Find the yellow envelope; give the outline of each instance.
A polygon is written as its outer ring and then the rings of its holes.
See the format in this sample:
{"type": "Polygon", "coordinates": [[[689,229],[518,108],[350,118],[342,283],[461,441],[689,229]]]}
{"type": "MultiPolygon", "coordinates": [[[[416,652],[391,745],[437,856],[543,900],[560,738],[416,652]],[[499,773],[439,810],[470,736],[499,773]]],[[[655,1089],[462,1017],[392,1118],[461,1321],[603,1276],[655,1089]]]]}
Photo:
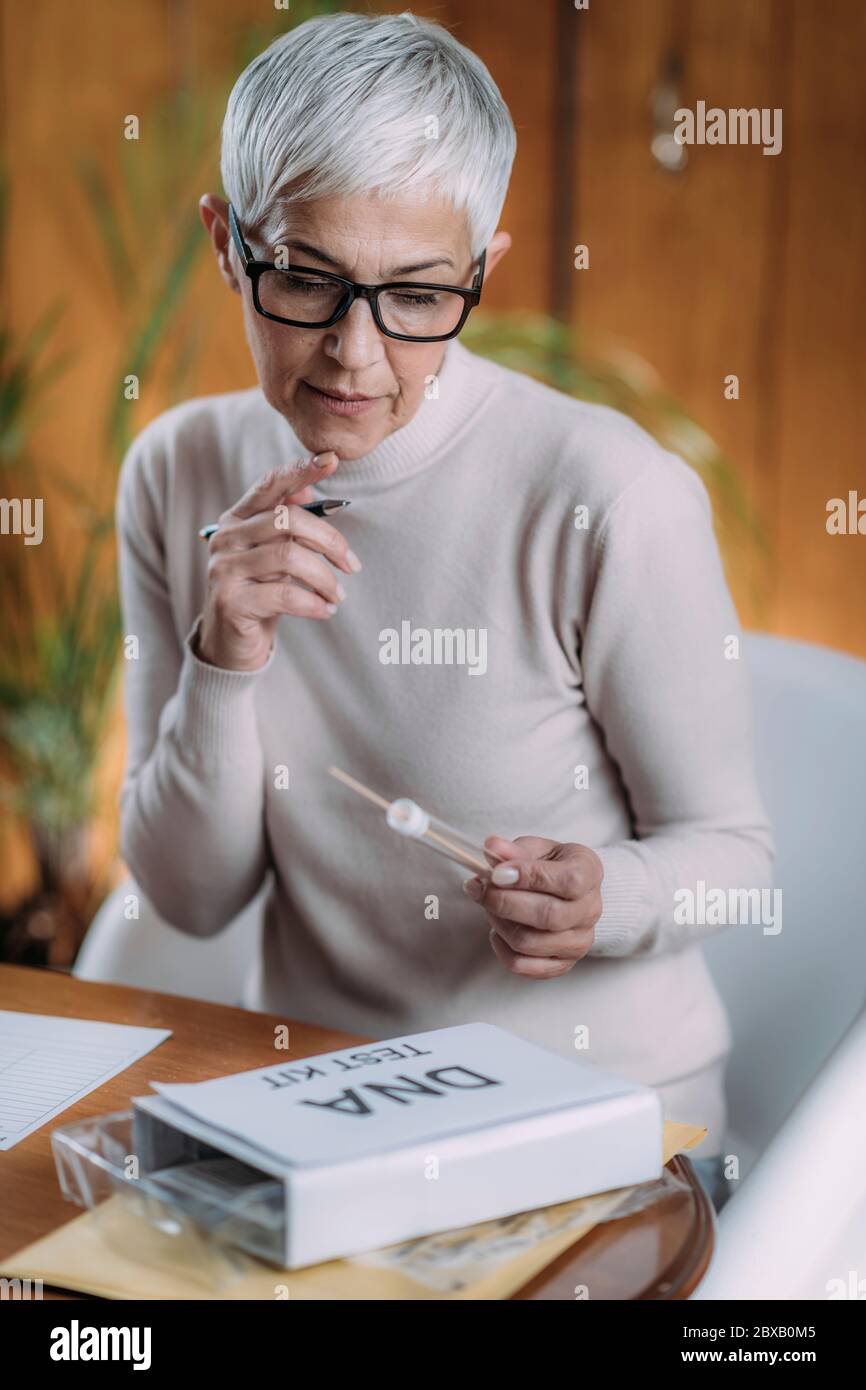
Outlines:
{"type": "MultiPolygon", "coordinates": [[[[41,1280],[49,1285],[111,1299],[320,1300],[418,1300],[451,1299],[492,1300],[506,1298],[614,1211],[635,1188],[622,1189],[403,1243],[367,1255],[328,1262],[294,1271],[276,1269],[247,1255],[217,1247],[193,1231],[160,1231],[131,1211],[118,1194],[0,1263],[0,1275],[41,1280]]],[[[664,1126],[663,1161],[699,1145],[707,1129],[667,1121],[664,1126]]]]}

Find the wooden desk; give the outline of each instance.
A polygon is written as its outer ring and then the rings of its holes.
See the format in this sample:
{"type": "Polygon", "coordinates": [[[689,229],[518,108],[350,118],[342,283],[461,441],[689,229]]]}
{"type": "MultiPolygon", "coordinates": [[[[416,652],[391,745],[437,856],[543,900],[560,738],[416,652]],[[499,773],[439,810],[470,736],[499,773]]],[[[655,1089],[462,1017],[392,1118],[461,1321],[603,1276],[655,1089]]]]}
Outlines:
{"type": "MultiPolygon", "coordinates": [[[[54,972],[0,965],[0,1009],[59,1015],[172,1029],[172,1036],[151,1053],[64,1112],[57,1125],[127,1108],[132,1096],[146,1090],[149,1079],[184,1083],[266,1065],[273,1061],[274,1028],[286,1019],[122,986],[88,983],[54,972]]],[[[686,1188],[646,1212],[598,1226],[512,1297],[524,1300],[574,1300],[576,1286],[586,1285],[593,1299],[686,1299],[704,1274],[713,1249],[713,1210],[687,1159],[679,1156],[668,1166],[685,1180],[686,1188]]],[[[49,1141],[51,1122],[0,1156],[0,1259],[81,1214],[80,1209],[62,1199],[49,1141]]],[[[366,1037],[290,1021],[291,1056],[301,1057],[369,1041],[366,1037]]]]}

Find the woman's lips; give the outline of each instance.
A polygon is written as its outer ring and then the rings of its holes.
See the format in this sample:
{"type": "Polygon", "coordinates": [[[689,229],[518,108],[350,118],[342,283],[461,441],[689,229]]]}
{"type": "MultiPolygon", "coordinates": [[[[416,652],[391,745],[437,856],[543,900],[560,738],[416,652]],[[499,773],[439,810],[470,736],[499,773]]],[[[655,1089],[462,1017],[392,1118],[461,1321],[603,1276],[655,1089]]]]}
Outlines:
{"type": "Polygon", "coordinates": [[[348,416],[362,414],[375,406],[380,398],[372,397],[355,400],[347,400],[325,393],[304,380],[302,384],[309,390],[314,400],[325,409],[337,415],[348,416]]]}

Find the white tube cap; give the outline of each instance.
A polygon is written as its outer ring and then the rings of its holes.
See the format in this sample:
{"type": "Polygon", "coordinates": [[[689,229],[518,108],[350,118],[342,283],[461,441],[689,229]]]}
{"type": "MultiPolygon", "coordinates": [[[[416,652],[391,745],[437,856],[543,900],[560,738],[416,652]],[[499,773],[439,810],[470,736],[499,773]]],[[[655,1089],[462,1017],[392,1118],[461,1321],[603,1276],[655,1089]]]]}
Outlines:
{"type": "Polygon", "coordinates": [[[386,821],[390,828],[407,837],[418,838],[424,835],[429,827],[430,821],[430,815],[409,798],[402,798],[394,801],[390,804],[386,813],[386,821]]]}

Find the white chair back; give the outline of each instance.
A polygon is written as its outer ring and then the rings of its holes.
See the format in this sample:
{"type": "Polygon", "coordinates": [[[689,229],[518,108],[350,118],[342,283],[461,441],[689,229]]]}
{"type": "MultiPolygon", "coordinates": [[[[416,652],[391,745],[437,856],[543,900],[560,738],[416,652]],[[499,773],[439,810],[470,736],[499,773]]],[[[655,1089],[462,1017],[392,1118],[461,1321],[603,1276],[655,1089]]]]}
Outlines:
{"type": "Polygon", "coordinates": [[[768,936],[757,926],[731,926],[709,940],[704,950],[731,1017],[735,1042],[727,1077],[730,1129],[752,1155],[762,1151],[863,1006],[866,983],[866,662],[816,645],[751,633],[744,644],[752,676],[758,775],[777,841],[775,881],[782,894],[782,931],[768,936]]]}

